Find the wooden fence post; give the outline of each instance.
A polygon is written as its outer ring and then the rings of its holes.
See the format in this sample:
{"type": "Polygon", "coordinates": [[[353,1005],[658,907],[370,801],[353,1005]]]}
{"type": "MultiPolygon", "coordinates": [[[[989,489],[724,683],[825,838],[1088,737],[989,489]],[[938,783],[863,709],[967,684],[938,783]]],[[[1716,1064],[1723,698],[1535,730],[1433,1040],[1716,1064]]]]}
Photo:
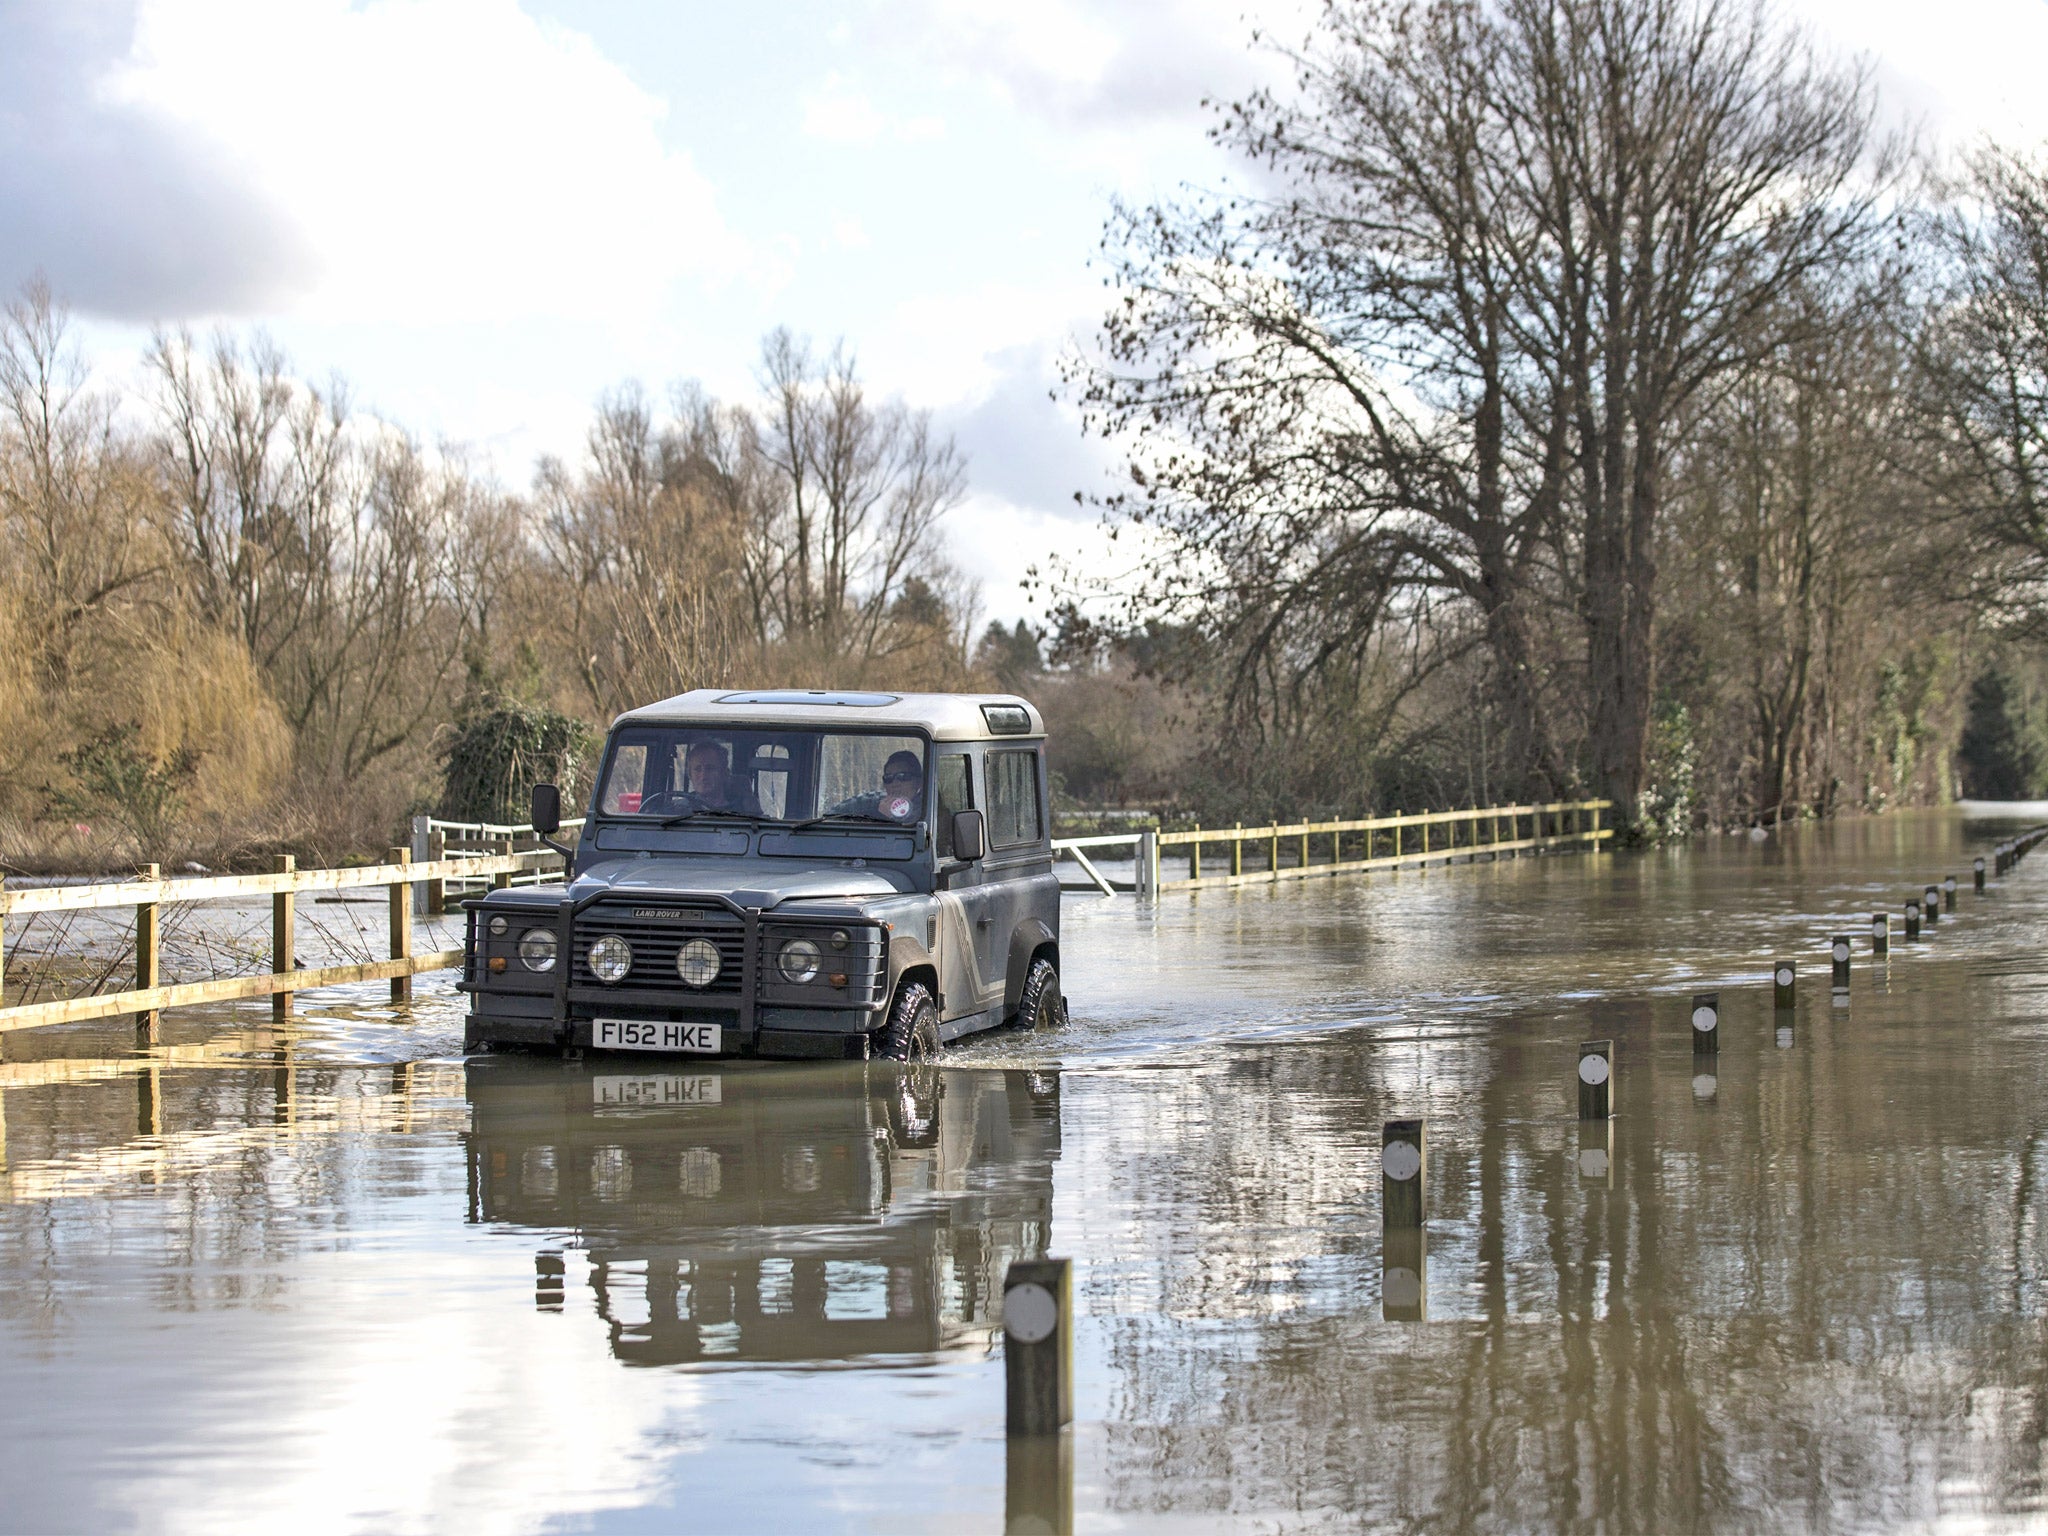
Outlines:
{"type": "MultiPolygon", "coordinates": [[[[295,891],[281,890],[272,895],[272,970],[275,975],[295,969],[295,891]]],[[[272,993],[273,1022],[282,1023],[290,1017],[293,1007],[293,994],[289,992],[272,993]]],[[[295,855],[279,854],[274,859],[274,872],[281,874],[296,873],[295,855]]]]}
{"type": "MultiPolygon", "coordinates": [[[[160,907],[156,900],[138,904],[136,911],[136,989],[141,990],[155,988],[160,984],[160,907]]],[[[160,1010],[149,1009],[135,1014],[138,1037],[154,1045],[160,1033],[160,1010]]],[[[160,865],[153,863],[140,866],[137,877],[148,882],[161,879],[160,865]]]]}
{"type": "Polygon", "coordinates": [[[1234,824],[1234,835],[1231,842],[1231,873],[1233,877],[1240,877],[1243,872],[1243,851],[1242,822],[1234,824]]]}
{"type": "MultiPolygon", "coordinates": [[[[390,952],[393,959],[409,959],[412,954],[413,902],[411,882],[402,878],[389,885],[390,921],[390,952]]],[[[394,1002],[410,1002],[412,995],[412,978],[409,973],[391,977],[391,997],[394,1002]]],[[[392,848],[389,855],[389,862],[403,867],[411,864],[410,850],[406,848],[392,848]]]]}
{"type": "Polygon", "coordinates": [[[1393,857],[1398,861],[1401,855],[1402,847],[1402,836],[1403,824],[1401,820],[1403,813],[1397,808],[1393,825],[1393,857]]]}
{"type": "Polygon", "coordinates": [[[1300,867],[1305,871],[1309,866],[1310,859],[1309,850],[1309,834],[1304,830],[1299,841],[1300,867]]]}
{"type": "MultiPolygon", "coordinates": [[[[499,857],[511,857],[514,851],[514,842],[510,836],[495,839],[494,849],[499,857]]],[[[494,887],[498,889],[509,889],[512,884],[512,872],[506,871],[495,876],[493,880],[494,887]]]]}
{"type": "Polygon", "coordinates": [[[1279,870],[1279,848],[1280,842],[1276,822],[1269,824],[1269,872],[1273,879],[1277,881],[1279,870]]]}
{"type": "Polygon", "coordinates": [[[1201,842],[1200,838],[1201,828],[1198,823],[1193,826],[1193,838],[1189,845],[1189,879],[1192,881],[1201,879],[1201,842]]]}
{"type": "MultiPolygon", "coordinates": [[[[5,998],[5,914],[0,912],[0,1006],[4,1006],[5,998]]],[[[5,874],[0,872],[0,896],[5,894],[5,874]]],[[[4,1157],[0,1157],[0,1169],[4,1169],[4,1157]]]]}

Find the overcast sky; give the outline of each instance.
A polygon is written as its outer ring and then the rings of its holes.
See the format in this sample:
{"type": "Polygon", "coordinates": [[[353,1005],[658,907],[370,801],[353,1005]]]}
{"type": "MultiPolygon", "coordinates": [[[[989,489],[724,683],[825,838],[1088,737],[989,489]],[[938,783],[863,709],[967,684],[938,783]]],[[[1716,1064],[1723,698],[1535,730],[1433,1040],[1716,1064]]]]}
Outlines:
{"type": "MultiPolygon", "coordinates": [[[[1202,101],[1277,77],[1272,56],[1247,46],[1254,25],[1298,37],[1310,0],[851,0],[752,7],[660,0],[0,0],[0,287],[43,270],[115,370],[137,353],[152,321],[262,323],[310,376],[347,375],[361,404],[424,435],[464,441],[522,487],[538,451],[574,451],[598,391],[629,377],[658,388],[690,377],[727,396],[750,391],[760,336],[775,324],[850,344],[873,385],[933,411],[968,453],[975,494],[951,523],[955,559],[985,582],[988,611],[1006,619],[1028,612],[1015,580],[1030,559],[1097,548],[1101,538],[1071,496],[1099,486],[1106,462],[1048,394],[1061,348],[1088,332],[1104,296],[1094,256],[1108,202],[1221,183],[1228,168],[1205,143],[1202,101]]],[[[1892,109],[1952,143],[1982,134],[2037,145],[2048,128],[2048,0],[1954,0],[1947,5],[1805,0],[1785,8],[1835,48],[1869,54],[1892,109]]]]}

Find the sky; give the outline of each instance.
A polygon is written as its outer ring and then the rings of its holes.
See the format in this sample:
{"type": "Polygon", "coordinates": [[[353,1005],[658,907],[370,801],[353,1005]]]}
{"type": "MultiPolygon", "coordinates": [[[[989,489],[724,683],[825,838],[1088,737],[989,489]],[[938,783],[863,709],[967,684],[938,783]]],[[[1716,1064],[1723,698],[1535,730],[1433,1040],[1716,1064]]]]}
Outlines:
{"type": "MultiPolygon", "coordinates": [[[[1115,554],[1075,495],[1103,489],[1116,464],[1058,393],[1060,356],[1087,343],[1107,300],[1098,244],[1113,198],[1139,203],[1226,184],[1233,168],[1207,141],[1204,103],[1286,80],[1283,62],[1252,33],[1296,41],[1311,24],[1314,0],[796,0],[764,6],[649,0],[0,0],[0,294],[42,272],[75,315],[82,340],[115,379],[138,357],[154,324],[263,326],[309,378],[346,377],[356,403],[429,439],[460,443],[518,489],[542,452],[576,453],[598,394],[630,378],[659,391],[687,379],[734,400],[753,392],[761,338],[775,325],[849,347],[874,390],[930,412],[968,456],[972,492],[947,522],[953,560],[981,582],[990,618],[1035,617],[1018,578],[1052,553],[1099,567],[1115,554]]],[[[1948,5],[1799,0],[1780,9],[1834,50],[1868,58],[1889,112],[1946,146],[1983,136],[2037,147],[2048,134],[2048,0],[1954,0],[1948,5]]]]}

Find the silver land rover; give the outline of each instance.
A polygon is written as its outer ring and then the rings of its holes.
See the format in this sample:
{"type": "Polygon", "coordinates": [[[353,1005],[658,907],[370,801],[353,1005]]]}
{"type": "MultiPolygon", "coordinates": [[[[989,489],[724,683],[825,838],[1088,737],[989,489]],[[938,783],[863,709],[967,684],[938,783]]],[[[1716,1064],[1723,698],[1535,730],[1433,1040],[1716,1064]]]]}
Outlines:
{"type": "MultiPolygon", "coordinates": [[[[466,903],[467,1049],[511,1047],[730,1056],[929,1059],[946,1040],[1012,1021],[1045,1028],[1065,1019],[1059,969],[1060,892],[1050,850],[1043,718],[1017,696],[701,689],[623,714],[612,727],[565,884],[494,890],[466,903]]],[[[559,830],[559,794],[544,784],[534,791],[534,827],[546,836],[559,830]]]]}

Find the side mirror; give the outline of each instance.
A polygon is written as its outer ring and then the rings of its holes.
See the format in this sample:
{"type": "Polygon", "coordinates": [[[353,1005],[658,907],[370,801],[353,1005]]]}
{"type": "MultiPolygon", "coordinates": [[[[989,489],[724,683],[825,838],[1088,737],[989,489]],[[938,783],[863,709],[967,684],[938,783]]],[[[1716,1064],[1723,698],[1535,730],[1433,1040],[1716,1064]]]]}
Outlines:
{"type": "Polygon", "coordinates": [[[982,860],[986,852],[986,835],[984,812],[970,809],[954,812],[952,819],[952,840],[954,857],[967,863],[982,860]]]}
{"type": "Polygon", "coordinates": [[[542,836],[551,836],[559,830],[561,818],[559,787],[551,783],[539,783],[532,787],[530,820],[535,831],[542,836]]]}

